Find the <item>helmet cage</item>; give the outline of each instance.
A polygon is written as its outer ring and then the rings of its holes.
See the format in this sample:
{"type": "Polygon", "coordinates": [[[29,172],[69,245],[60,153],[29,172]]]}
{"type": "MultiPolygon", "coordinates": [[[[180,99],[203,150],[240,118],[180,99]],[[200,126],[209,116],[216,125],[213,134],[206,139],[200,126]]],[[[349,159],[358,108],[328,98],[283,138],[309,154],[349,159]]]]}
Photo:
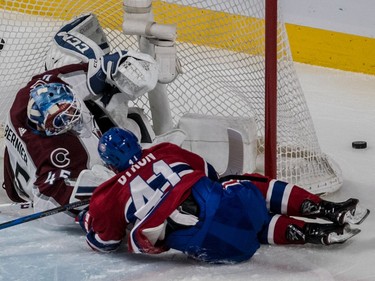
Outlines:
{"type": "Polygon", "coordinates": [[[51,83],[38,86],[31,90],[28,108],[28,116],[31,121],[39,126],[39,128],[43,129],[48,136],[57,135],[64,133],[74,128],[82,122],[81,113],[81,105],[74,94],[71,88],[65,84],[59,83],[51,83]]]}

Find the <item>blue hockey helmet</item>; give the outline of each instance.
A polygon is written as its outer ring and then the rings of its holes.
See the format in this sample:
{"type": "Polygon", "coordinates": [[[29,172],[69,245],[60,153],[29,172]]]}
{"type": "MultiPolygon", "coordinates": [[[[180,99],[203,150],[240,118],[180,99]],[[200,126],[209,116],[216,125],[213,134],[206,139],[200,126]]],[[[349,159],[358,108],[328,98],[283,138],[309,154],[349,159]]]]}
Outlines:
{"type": "Polygon", "coordinates": [[[98,151],[101,158],[110,168],[115,169],[118,173],[126,169],[141,158],[142,153],[142,149],[139,143],[137,138],[131,131],[124,129],[114,127],[105,132],[102,136],[99,141],[98,147],[98,151]]]}
{"type": "Polygon", "coordinates": [[[51,83],[47,84],[42,84],[37,86],[30,91],[30,97],[27,109],[27,114],[30,121],[38,125],[38,129],[42,129],[49,136],[62,134],[70,130],[81,121],[81,105],[75,96],[72,90],[68,85],[61,83],[51,83]]]}

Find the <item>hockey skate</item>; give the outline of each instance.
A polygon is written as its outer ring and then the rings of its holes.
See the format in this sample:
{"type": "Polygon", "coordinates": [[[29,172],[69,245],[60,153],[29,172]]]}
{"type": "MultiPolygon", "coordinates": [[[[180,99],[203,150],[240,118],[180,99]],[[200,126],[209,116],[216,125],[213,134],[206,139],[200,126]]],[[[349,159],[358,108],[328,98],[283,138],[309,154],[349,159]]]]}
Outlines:
{"type": "Polygon", "coordinates": [[[360,224],[366,219],[370,212],[369,210],[362,207],[358,205],[359,200],[357,199],[351,198],[346,201],[337,203],[323,200],[318,204],[315,203],[309,200],[304,201],[301,207],[301,212],[303,216],[311,218],[319,218],[331,221],[340,225],[343,225],[347,223],[352,224],[360,224]]]}
{"type": "Polygon", "coordinates": [[[327,245],[344,243],[344,242],[362,231],[359,229],[352,229],[349,224],[340,225],[329,223],[331,224],[306,223],[302,229],[295,225],[289,225],[287,230],[286,237],[292,243],[307,243],[327,245]]]}

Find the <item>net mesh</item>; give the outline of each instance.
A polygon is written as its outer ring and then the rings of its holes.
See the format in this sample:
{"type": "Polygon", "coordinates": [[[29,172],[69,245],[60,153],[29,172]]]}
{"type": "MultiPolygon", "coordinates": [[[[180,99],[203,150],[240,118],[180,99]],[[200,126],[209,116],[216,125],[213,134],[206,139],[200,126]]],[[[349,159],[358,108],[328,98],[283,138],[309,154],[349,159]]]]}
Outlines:
{"type": "MultiPolygon", "coordinates": [[[[261,171],[264,148],[265,59],[264,24],[265,0],[206,0],[202,1],[186,0],[152,1],[155,22],[162,24],[177,24],[177,53],[182,65],[183,74],[166,86],[174,124],[186,113],[195,113],[217,116],[254,117],[257,123],[259,168],[261,171]]],[[[0,121],[4,121],[9,107],[18,89],[26,83],[32,76],[44,70],[44,60],[54,34],[65,22],[82,13],[91,12],[96,14],[106,34],[112,49],[138,49],[138,42],[136,36],[127,36],[122,33],[123,13],[122,0],[90,0],[68,1],[60,0],[40,1],[32,0],[10,1],[0,1],[0,88],[0,121]]],[[[341,185],[342,181],[339,167],[325,154],[320,149],[310,114],[294,68],[284,23],[279,18],[278,27],[278,73],[277,174],[279,179],[299,184],[316,193],[336,191],[341,185]]],[[[145,113],[151,118],[149,105],[146,97],[142,97],[134,103],[145,109],[145,113]]]]}

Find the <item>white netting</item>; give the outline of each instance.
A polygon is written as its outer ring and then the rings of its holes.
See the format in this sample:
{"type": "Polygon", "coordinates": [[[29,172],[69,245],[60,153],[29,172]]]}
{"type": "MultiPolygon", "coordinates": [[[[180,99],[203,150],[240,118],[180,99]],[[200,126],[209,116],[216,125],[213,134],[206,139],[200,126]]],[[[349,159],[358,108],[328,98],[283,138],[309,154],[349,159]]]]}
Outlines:
{"type": "MultiPolygon", "coordinates": [[[[184,113],[196,113],[220,116],[253,116],[257,119],[259,160],[264,150],[264,94],[265,90],[264,73],[264,18],[265,0],[200,0],[170,0],[168,1],[153,1],[153,11],[156,22],[163,24],[177,24],[177,53],[183,68],[183,74],[167,86],[168,95],[174,124],[184,113]]],[[[123,8],[121,0],[100,1],[96,0],[65,1],[61,0],[39,1],[32,0],[10,1],[5,0],[0,3],[0,77],[1,110],[0,120],[4,120],[9,107],[17,90],[33,75],[43,70],[44,59],[53,35],[65,21],[85,12],[92,12],[96,14],[106,33],[112,49],[138,49],[137,37],[122,35],[123,8]]],[[[280,21],[278,25],[278,154],[277,158],[278,178],[302,185],[315,192],[335,191],[341,186],[342,181],[339,169],[320,149],[311,118],[294,68],[284,24],[280,21]]],[[[151,118],[147,99],[143,97],[135,103],[145,109],[145,113],[151,118]]]]}

